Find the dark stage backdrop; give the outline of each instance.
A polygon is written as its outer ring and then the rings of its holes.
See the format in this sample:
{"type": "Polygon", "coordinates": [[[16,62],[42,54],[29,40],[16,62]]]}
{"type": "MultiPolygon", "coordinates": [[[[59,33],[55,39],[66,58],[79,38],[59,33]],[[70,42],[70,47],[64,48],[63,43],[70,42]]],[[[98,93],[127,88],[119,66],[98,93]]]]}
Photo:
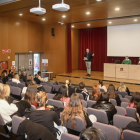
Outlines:
{"type": "MultiPolygon", "coordinates": [[[[79,52],[79,69],[84,70],[86,70],[85,61],[83,60],[85,52],[86,52],[86,48],[89,48],[90,52],[95,54],[94,59],[93,57],[92,62],[91,69],[95,71],[103,71],[103,64],[106,63],[114,63],[115,60],[120,60],[122,62],[125,56],[123,57],[107,57],[107,27],[103,27],[101,28],[84,29],[80,29],[79,52]]],[[[130,59],[132,60],[132,64],[137,64],[138,62],[138,58],[136,57],[131,57],[130,59]]]]}

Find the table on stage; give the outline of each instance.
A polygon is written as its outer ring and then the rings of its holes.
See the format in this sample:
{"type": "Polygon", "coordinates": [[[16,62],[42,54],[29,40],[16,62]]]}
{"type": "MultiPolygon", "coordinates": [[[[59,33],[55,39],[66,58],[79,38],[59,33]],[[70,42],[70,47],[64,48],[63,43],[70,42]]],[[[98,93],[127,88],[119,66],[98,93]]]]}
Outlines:
{"type": "Polygon", "coordinates": [[[121,64],[105,63],[104,64],[104,77],[119,78],[127,79],[140,80],[140,65],[133,65],[121,64]]]}

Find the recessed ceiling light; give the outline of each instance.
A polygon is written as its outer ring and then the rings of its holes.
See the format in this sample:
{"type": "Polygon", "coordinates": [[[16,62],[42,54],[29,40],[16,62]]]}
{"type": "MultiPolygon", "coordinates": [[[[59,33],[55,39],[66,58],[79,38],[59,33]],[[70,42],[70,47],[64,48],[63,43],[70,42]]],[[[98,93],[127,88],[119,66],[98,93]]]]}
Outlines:
{"type": "Polygon", "coordinates": [[[103,1],[101,0],[95,0],[99,2],[99,1],[103,1]]]}
{"type": "Polygon", "coordinates": [[[89,13],[91,12],[86,12],[87,15],[91,14],[89,13]]]}
{"type": "Polygon", "coordinates": [[[121,9],[118,7],[114,9],[117,11],[119,11],[121,9]]]}
{"type": "Polygon", "coordinates": [[[139,20],[135,19],[134,19],[135,22],[139,20]]]}
{"type": "Polygon", "coordinates": [[[22,16],[24,14],[20,13],[19,16],[22,16]]]}
{"type": "Polygon", "coordinates": [[[90,24],[87,24],[87,26],[90,26],[90,24]]]}
{"type": "Polygon", "coordinates": [[[47,19],[43,18],[41,19],[44,21],[47,19]]]}
{"type": "Polygon", "coordinates": [[[61,16],[64,18],[67,16],[65,15],[61,16]]]}
{"type": "Polygon", "coordinates": [[[112,24],[111,20],[110,22],[107,23],[112,24]]]}
{"type": "Polygon", "coordinates": [[[73,28],[74,28],[74,25],[70,26],[73,28]]]}

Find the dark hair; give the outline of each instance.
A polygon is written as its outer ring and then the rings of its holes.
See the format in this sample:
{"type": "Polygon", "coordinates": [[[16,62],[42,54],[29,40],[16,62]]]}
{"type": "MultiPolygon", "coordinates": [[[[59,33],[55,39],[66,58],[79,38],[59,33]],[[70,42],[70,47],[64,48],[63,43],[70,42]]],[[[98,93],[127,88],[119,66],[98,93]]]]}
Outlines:
{"type": "Polygon", "coordinates": [[[99,84],[101,84],[101,87],[104,85],[102,80],[99,80],[99,84]]]}
{"type": "Polygon", "coordinates": [[[4,71],[7,75],[7,70],[3,70],[3,73],[4,71]]]}
{"type": "Polygon", "coordinates": [[[83,89],[85,87],[85,83],[84,82],[80,82],[79,85],[79,89],[83,89]]]}
{"type": "Polygon", "coordinates": [[[80,139],[78,140],[108,140],[108,139],[105,133],[101,130],[94,127],[90,127],[81,132],[80,137],[80,139]]]}
{"type": "Polygon", "coordinates": [[[40,75],[41,73],[39,70],[37,74],[40,75]]]}
{"type": "Polygon", "coordinates": [[[140,103],[140,93],[139,92],[135,92],[134,94],[133,92],[132,98],[129,104],[134,103],[134,107],[137,108],[138,103],[140,103]]]}
{"type": "Polygon", "coordinates": [[[58,93],[62,94],[64,98],[65,97],[69,97],[68,94],[68,90],[66,86],[61,86],[58,93]]]}
{"type": "Polygon", "coordinates": [[[105,101],[109,102],[109,95],[106,91],[105,93],[101,93],[101,95],[98,101],[96,102],[101,101],[105,101]]]}
{"type": "Polygon", "coordinates": [[[9,73],[10,74],[12,70],[10,68],[9,73]]]}
{"type": "Polygon", "coordinates": [[[137,106],[136,110],[137,108],[137,112],[139,115],[140,118],[140,103],[139,102],[137,106]]]}

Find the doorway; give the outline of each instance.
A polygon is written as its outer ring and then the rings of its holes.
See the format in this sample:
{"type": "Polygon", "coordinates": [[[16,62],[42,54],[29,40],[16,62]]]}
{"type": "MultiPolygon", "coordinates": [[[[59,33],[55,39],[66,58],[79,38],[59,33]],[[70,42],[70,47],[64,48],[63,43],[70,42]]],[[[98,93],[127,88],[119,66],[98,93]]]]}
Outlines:
{"type": "Polygon", "coordinates": [[[38,53],[18,53],[16,54],[15,55],[15,72],[16,72],[20,75],[22,70],[26,71],[27,75],[35,75],[39,70],[40,72],[40,54],[38,53]]]}

